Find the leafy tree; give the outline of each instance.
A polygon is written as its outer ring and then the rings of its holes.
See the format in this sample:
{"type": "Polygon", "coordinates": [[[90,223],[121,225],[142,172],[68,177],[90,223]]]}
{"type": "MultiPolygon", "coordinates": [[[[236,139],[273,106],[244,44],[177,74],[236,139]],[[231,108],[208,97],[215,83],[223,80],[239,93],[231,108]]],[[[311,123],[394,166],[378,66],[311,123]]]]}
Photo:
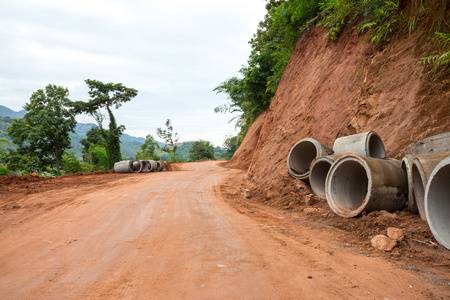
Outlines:
{"type": "Polygon", "coordinates": [[[208,141],[198,140],[200,141],[197,141],[193,142],[189,152],[190,152],[191,161],[194,161],[202,159],[214,159],[214,149],[210,142],[208,141]]]}
{"type": "Polygon", "coordinates": [[[93,147],[97,145],[103,147],[105,147],[105,143],[102,136],[102,132],[100,128],[98,127],[93,127],[88,131],[86,133],[86,138],[81,140],[80,141],[83,147],[82,151],[83,155],[83,160],[93,165],[98,165],[99,161],[98,157],[95,156],[93,149],[93,147]]]}
{"type": "Polygon", "coordinates": [[[109,169],[113,167],[114,163],[121,160],[120,141],[120,137],[125,129],[123,125],[118,126],[112,111],[112,107],[117,109],[121,107],[123,103],[128,102],[137,95],[138,91],[134,89],[125,87],[120,83],[106,83],[96,80],[87,79],[85,81],[89,88],[89,92],[90,99],[88,102],[78,101],[72,103],[77,113],[89,113],[95,118],[100,128],[101,134],[105,142],[105,146],[108,158],[108,163],[107,165],[109,169]],[[108,114],[109,120],[109,129],[104,129],[102,124],[105,117],[100,111],[101,108],[105,108],[108,114]]]}
{"type": "Polygon", "coordinates": [[[18,150],[11,150],[11,148],[7,154],[5,154],[4,159],[9,170],[18,171],[27,173],[31,173],[39,170],[37,168],[38,164],[34,158],[25,154],[20,154],[19,155],[18,150]]]}
{"type": "Polygon", "coordinates": [[[63,170],[68,173],[74,173],[79,172],[82,170],[82,166],[80,162],[75,155],[74,151],[69,151],[71,152],[65,152],[62,158],[62,162],[63,170]]]}
{"type": "Polygon", "coordinates": [[[171,120],[167,118],[165,125],[166,129],[163,129],[160,127],[157,128],[157,134],[160,138],[164,140],[165,146],[161,149],[169,154],[171,151],[174,157],[176,156],[177,143],[179,139],[178,133],[174,133],[173,131],[173,127],[171,124],[171,120]]]}
{"type": "Polygon", "coordinates": [[[49,85],[43,90],[41,89],[33,93],[29,103],[25,104],[24,109],[28,111],[22,119],[14,119],[10,127],[7,128],[7,133],[11,137],[14,144],[18,145],[18,154],[27,156],[36,163],[38,168],[42,169],[48,166],[53,167],[56,163],[57,173],[60,174],[60,163],[65,150],[70,146],[70,141],[69,132],[74,132],[76,122],[74,113],[70,106],[69,94],[68,89],[54,85],[49,85]]]}
{"type": "Polygon", "coordinates": [[[157,142],[155,142],[154,138],[150,133],[148,136],[147,134],[144,144],[141,145],[141,151],[138,151],[135,156],[135,159],[154,160],[159,160],[160,158],[156,153],[155,155],[155,150],[159,148],[159,146],[157,142]]]}

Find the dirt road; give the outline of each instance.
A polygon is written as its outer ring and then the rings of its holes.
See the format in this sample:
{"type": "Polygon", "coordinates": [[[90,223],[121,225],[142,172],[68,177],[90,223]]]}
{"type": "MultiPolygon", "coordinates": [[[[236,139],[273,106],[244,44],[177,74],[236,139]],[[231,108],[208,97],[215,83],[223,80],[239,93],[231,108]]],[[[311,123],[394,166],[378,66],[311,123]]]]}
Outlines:
{"type": "Polygon", "coordinates": [[[218,185],[228,176],[239,176],[243,172],[219,167],[216,162],[182,164],[183,171],[126,175],[100,185],[79,187],[67,187],[61,190],[51,190],[28,195],[21,202],[42,203],[39,213],[16,212],[3,216],[0,238],[0,299],[7,299],[350,299],[399,299],[450,298],[449,279],[435,274],[429,276],[403,269],[381,257],[369,256],[339,242],[335,232],[298,224],[294,227],[276,226],[287,221],[261,209],[252,213],[270,217],[271,222],[260,222],[237,211],[225,202],[218,185]],[[46,207],[48,201],[61,204],[46,207]]]}

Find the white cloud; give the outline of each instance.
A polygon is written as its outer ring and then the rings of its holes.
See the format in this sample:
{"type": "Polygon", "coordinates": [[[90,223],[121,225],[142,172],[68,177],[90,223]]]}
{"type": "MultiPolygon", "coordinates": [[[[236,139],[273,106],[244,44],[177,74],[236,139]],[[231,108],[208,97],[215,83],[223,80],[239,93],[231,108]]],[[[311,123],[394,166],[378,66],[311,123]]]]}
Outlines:
{"type": "MultiPolygon", "coordinates": [[[[166,118],[171,118],[178,129],[182,140],[206,139],[220,146],[226,134],[233,131],[235,125],[227,123],[231,116],[214,114],[213,109],[227,101],[225,95],[216,95],[213,89],[226,79],[236,75],[241,66],[246,63],[250,50],[248,43],[264,14],[265,0],[226,0],[208,1],[204,0],[184,1],[179,0],[159,1],[141,0],[131,1],[92,0],[88,1],[17,0],[2,3],[0,22],[0,103],[18,111],[26,103],[33,92],[50,84],[62,85],[69,88],[71,100],[84,100],[88,98],[84,79],[96,79],[106,82],[120,82],[139,91],[138,96],[115,112],[118,122],[127,126],[126,133],[138,136],[144,136],[149,133],[156,135],[156,128],[163,125],[166,118]]],[[[93,122],[87,116],[78,116],[78,121],[93,122]]]]}

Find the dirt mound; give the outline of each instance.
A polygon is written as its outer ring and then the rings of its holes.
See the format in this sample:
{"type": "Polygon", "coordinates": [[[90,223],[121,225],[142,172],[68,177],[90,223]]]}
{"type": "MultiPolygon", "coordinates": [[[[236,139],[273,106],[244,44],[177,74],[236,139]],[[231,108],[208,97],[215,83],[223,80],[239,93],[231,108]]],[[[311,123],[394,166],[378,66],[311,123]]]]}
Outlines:
{"type": "Polygon", "coordinates": [[[232,168],[243,169],[248,169],[251,163],[254,154],[254,150],[257,146],[261,129],[264,123],[265,117],[266,119],[267,112],[263,112],[262,114],[257,117],[250,127],[242,143],[233,156],[231,160],[223,164],[223,166],[232,168]]]}

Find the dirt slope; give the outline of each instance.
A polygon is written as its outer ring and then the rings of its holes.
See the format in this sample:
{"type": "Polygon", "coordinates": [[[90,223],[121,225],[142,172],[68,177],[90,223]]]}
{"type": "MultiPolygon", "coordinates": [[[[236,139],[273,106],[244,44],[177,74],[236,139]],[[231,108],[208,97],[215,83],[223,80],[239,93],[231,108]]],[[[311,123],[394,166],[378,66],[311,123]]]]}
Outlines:
{"type": "MultiPolygon", "coordinates": [[[[431,46],[423,31],[419,30],[412,35],[396,39],[384,47],[376,47],[367,42],[365,36],[357,37],[353,32],[356,28],[348,28],[337,42],[327,42],[322,28],[315,28],[302,34],[285,72],[272,104],[266,115],[261,129],[258,133],[258,141],[249,170],[248,177],[251,182],[250,189],[268,202],[282,201],[284,205],[309,192],[305,185],[296,181],[287,174],[286,159],[290,149],[299,139],[311,137],[331,147],[336,137],[373,130],[379,134],[384,142],[388,156],[398,158],[402,156],[407,145],[414,141],[450,130],[450,82],[447,77],[431,82],[424,76],[420,76],[424,67],[416,65],[420,57],[426,54],[431,46]]],[[[233,160],[240,161],[239,152],[233,160]]],[[[250,147],[244,142],[241,147],[250,147]]],[[[254,144],[254,138],[247,139],[254,144]]]]}

